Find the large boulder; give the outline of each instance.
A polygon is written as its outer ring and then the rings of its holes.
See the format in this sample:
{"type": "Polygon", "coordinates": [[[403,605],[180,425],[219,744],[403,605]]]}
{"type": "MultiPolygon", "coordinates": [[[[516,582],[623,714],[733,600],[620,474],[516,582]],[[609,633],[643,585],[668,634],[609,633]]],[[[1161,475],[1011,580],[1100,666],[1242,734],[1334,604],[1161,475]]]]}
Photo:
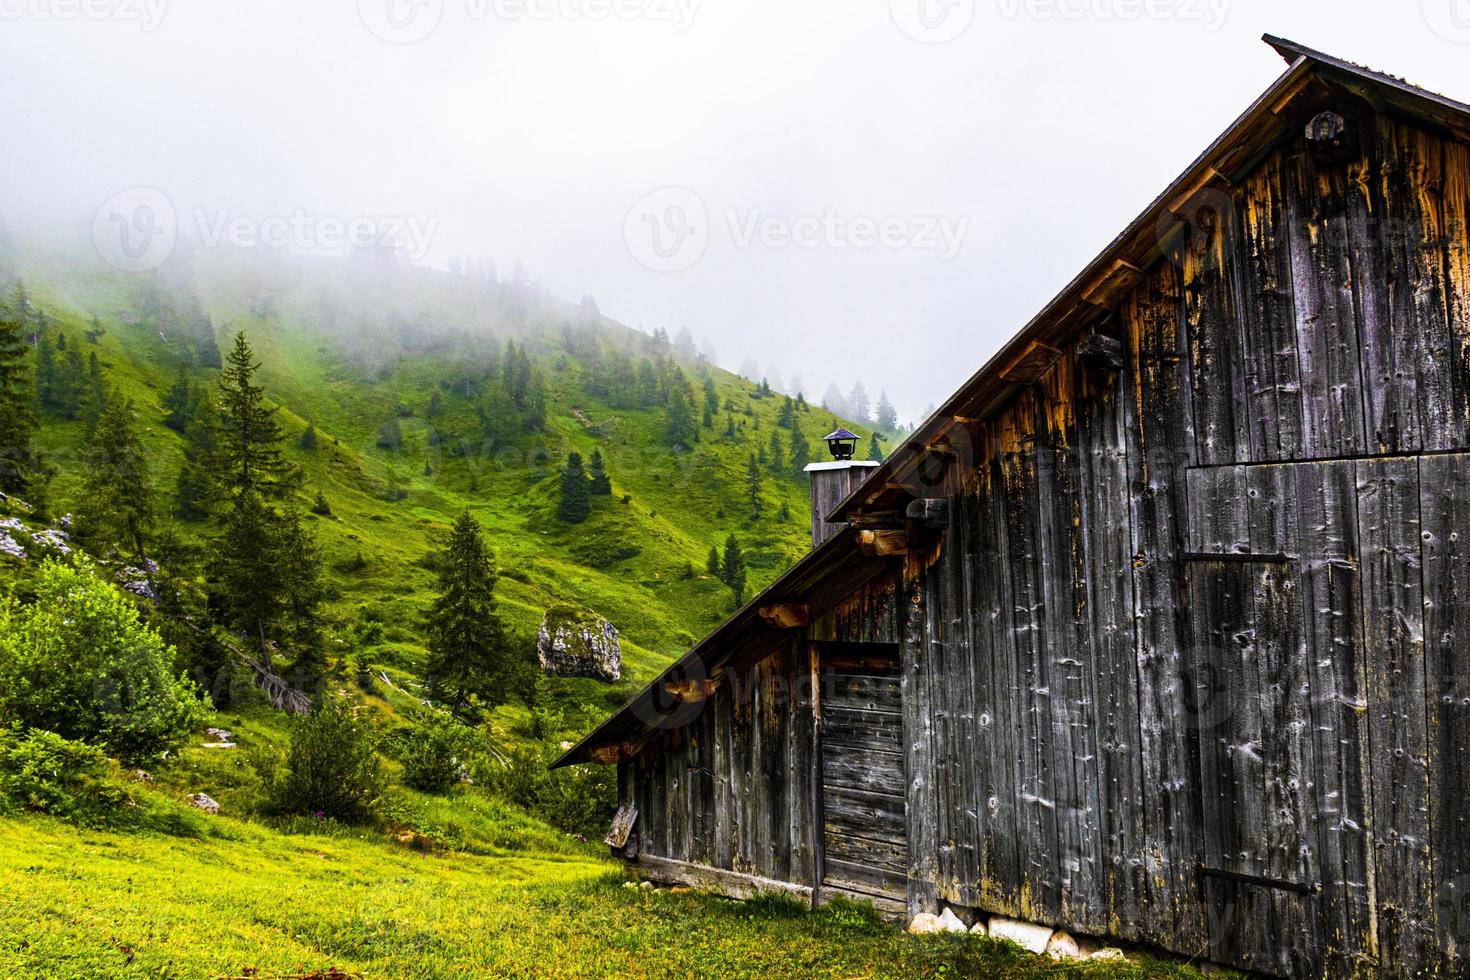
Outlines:
{"type": "Polygon", "coordinates": [[[570,607],[562,606],[547,611],[538,633],[537,650],[540,666],[549,673],[567,677],[588,677],[606,681],[616,681],[620,678],[621,656],[619,632],[613,624],[594,615],[580,612],[570,607]]]}

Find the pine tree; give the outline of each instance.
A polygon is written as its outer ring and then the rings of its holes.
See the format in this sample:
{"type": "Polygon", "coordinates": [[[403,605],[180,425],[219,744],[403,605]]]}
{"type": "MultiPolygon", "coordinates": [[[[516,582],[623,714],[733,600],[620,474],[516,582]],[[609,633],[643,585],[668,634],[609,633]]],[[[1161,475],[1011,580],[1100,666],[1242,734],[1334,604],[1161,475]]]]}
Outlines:
{"type": "Polygon", "coordinates": [[[483,541],[480,526],[466,510],[455,523],[448,545],[438,558],[439,588],[427,620],[429,655],[424,675],[433,698],[448,703],[460,715],[469,714],[474,696],[487,706],[503,702],[512,677],[511,651],[498,612],[494,592],[498,577],[492,555],[483,541]]]}
{"type": "Polygon", "coordinates": [[[707,559],[706,570],[710,575],[723,580],[721,556],[717,545],[712,545],[707,559]]]}
{"type": "Polygon", "coordinates": [[[685,448],[693,443],[697,435],[686,387],[683,383],[672,385],[666,410],[666,422],[665,435],[670,446],[676,449],[685,448]]]}
{"type": "Polygon", "coordinates": [[[146,453],[134,423],[134,412],[131,401],[115,396],[104,412],[85,452],[87,471],[77,515],[80,535],[100,550],[112,547],[141,567],[147,559],[147,542],[153,526],[153,494],[146,453]]]}
{"type": "Polygon", "coordinates": [[[881,463],[886,459],[882,449],[877,431],[874,431],[871,436],[868,452],[868,456],[869,460],[881,463]]]}
{"type": "MultiPolygon", "coordinates": [[[[37,425],[33,408],[31,388],[32,378],[23,332],[23,326],[18,320],[0,320],[0,491],[12,494],[23,494],[37,489],[40,466],[32,445],[37,425]]],[[[19,301],[24,302],[23,287],[18,286],[19,301]]]]}
{"type": "Polygon", "coordinates": [[[778,430],[771,433],[769,459],[772,470],[777,473],[782,473],[786,470],[784,447],[782,438],[778,430]]]}
{"type": "Polygon", "coordinates": [[[376,434],[376,444],[378,448],[396,452],[401,446],[403,437],[401,427],[396,417],[383,422],[378,428],[376,434]]]}
{"type": "Polygon", "coordinates": [[[561,475],[558,517],[562,522],[569,524],[579,524],[585,522],[590,514],[590,487],[580,454],[571,452],[561,475]]]}
{"type": "Polygon", "coordinates": [[[426,413],[428,418],[434,418],[439,416],[443,410],[441,393],[436,390],[431,394],[426,413]]]}
{"type": "Polygon", "coordinates": [[[747,467],[746,480],[747,497],[751,508],[752,519],[757,519],[761,516],[763,504],[762,499],[762,472],[756,456],[752,455],[749,459],[747,467]]]}
{"type": "Polygon", "coordinates": [[[590,460],[589,475],[589,493],[594,496],[612,496],[612,486],[610,478],[606,472],[602,455],[599,449],[594,449],[590,460]]]}
{"type": "Polygon", "coordinates": [[[703,428],[712,429],[714,422],[714,415],[710,408],[706,406],[703,413],[702,424],[703,428]]]}
{"type": "Polygon", "coordinates": [[[314,538],[303,522],[301,513],[294,503],[289,503],[275,521],[274,566],[282,597],[281,627],[295,658],[294,667],[302,686],[315,687],[325,671],[319,607],[326,597],[322,574],[322,558],[314,538]]]}
{"type": "Polygon", "coordinates": [[[35,394],[37,405],[43,409],[54,409],[58,407],[56,393],[58,375],[56,349],[48,336],[42,334],[37,343],[35,349],[35,394]]]}
{"type": "Polygon", "coordinates": [[[744,601],[746,585],[746,564],[743,552],[736,537],[732,532],[727,540],[721,566],[721,579],[733,593],[737,606],[744,601]]]}
{"type": "Polygon", "coordinates": [[[783,500],[778,516],[779,521],[783,523],[787,523],[791,520],[791,515],[789,503],[783,500]]]}
{"type": "Polygon", "coordinates": [[[214,466],[214,455],[217,447],[216,436],[217,419],[212,402],[205,393],[199,392],[184,432],[185,442],[184,459],[176,481],[176,514],[184,520],[197,521],[209,518],[218,487],[214,466]]]}
{"type": "Polygon", "coordinates": [[[703,381],[704,402],[707,415],[712,416],[719,411],[720,403],[714,379],[707,373],[703,381]]]}
{"type": "Polygon", "coordinates": [[[777,425],[782,428],[791,429],[796,423],[796,402],[788,395],[784,401],[777,417],[777,425]]]}
{"type": "Polygon", "coordinates": [[[180,364],[176,379],[163,398],[163,405],[166,411],[164,426],[180,433],[184,432],[192,416],[196,394],[196,388],[189,378],[187,368],[180,364]]]}
{"type": "MultiPolygon", "coordinates": [[[[79,418],[83,421],[86,434],[90,438],[98,423],[107,403],[108,391],[96,352],[92,350],[87,359],[85,378],[74,400],[68,395],[65,409],[69,418],[79,418]]],[[[72,373],[69,360],[66,372],[70,377],[72,373]]]]}
{"type": "Polygon", "coordinates": [[[725,433],[725,438],[729,439],[733,439],[737,436],[735,421],[733,415],[727,417],[727,425],[725,433]]]}
{"type": "Polygon", "coordinates": [[[318,444],[318,439],[313,423],[308,423],[299,439],[299,444],[300,448],[306,451],[316,451],[318,444]]]}
{"type": "Polygon", "coordinates": [[[790,443],[790,457],[791,467],[797,479],[805,479],[805,470],[811,461],[811,451],[809,442],[798,425],[792,428],[790,443]]]}
{"type": "Polygon", "coordinates": [[[879,399],[876,410],[876,424],[882,432],[893,433],[898,431],[898,418],[896,409],[891,403],[885,391],[880,391],[879,399]]]}

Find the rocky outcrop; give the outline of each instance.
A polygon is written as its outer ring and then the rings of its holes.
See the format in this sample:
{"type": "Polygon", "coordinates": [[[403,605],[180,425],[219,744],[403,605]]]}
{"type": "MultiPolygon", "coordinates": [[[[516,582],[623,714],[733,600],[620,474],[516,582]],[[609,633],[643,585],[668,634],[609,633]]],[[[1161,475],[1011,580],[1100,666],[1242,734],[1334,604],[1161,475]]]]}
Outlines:
{"type": "Polygon", "coordinates": [[[538,632],[537,651],[541,667],[549,673],[567,677],[588,677],[606,681],[619,680],[621,668],[621,650],[618,630],[613,624],[599,617],[579,612],[571,607],[557,607],[548,611],[538,632]]]}

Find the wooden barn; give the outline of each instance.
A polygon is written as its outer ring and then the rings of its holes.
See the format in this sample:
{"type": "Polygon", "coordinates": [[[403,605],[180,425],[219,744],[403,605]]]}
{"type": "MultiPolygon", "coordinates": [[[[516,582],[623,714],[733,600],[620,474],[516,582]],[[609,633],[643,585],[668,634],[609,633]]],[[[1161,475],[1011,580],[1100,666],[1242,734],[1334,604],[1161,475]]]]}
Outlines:
{"type": "Polygon", "coordinates": [[[820,903],[834,895],[866,896],[890,911],[1002,915],[1282,976],[1470,973],[1470,303],[1470,107],[1281,39],[1268,38],[1290,68],[1116,241],[882,466],[838,461],[813,468],[814,551],[558,761],[617,765],[622,806],[610,843],[645,876],[743,893],[780,888],[820,903]]]}

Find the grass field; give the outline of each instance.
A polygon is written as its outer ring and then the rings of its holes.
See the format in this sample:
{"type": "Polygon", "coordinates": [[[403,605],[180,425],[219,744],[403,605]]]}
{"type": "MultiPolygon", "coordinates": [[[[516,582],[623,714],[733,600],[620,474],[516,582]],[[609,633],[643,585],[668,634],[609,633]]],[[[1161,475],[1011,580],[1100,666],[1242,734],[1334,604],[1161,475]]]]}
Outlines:
{"type": "Polygon", "coordinates": [[[87,831],[45,818],[0,820],[0,977],[55,978],[282,976],[328,970],[385,978],[542,977],[758,977],[1135,976],[1174,975],[1176,967],[1062,967],[985,938],[909,937],[847,906],[810,914],[780,902],[738,903],[710,896],[624,888],[618,868],[586,846],[558,854],[532,849],[480,854],[426,853],[365,833],[334,831],[287,834],[221,817],[216,822],[223,836],[198,840],[87,831]]]}

